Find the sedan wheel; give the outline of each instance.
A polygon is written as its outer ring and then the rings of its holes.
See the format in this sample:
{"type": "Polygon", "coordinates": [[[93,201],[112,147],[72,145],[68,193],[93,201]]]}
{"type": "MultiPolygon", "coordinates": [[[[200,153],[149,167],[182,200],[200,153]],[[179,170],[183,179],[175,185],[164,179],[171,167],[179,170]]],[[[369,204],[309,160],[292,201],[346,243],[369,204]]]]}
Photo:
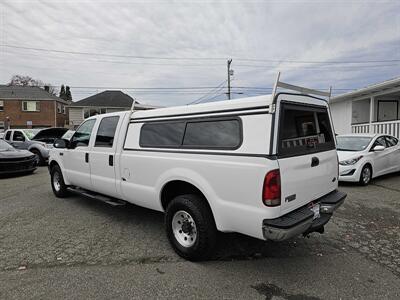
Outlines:
{"type": "Polygon", "coordinates": [[[368,185],[370,183],[372,175],[372,172],[371,167],[367,166],[364,166],[361,172],[360,179],[360,184],[363,185],[368,185]]]}

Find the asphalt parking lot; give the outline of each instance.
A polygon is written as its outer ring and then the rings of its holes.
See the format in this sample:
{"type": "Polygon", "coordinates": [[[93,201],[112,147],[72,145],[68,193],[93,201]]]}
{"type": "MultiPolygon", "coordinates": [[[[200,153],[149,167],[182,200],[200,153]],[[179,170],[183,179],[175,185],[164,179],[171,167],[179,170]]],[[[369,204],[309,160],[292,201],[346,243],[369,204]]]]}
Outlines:
{"type": "Polygon", "coordinates": [[[349,194],[346,201],[327,226],[325,235],[314,233],[308,238],[301,237],[282,243],[263,242],[237,234],[220,234],[216,258],[208,262],[194,263],[180,259],[169,246],[164,230],[162,214],[131,205],[116,207],[76,196],[63,199],[56,199],[51,191],[47,169],[43,166],[32,175],[0,179],[0,299],[115,298],[177,298],[288,299],[400,299],[400,174],[395,174],[376,180],[368,188],[346,184],[339,187],[349,194]]]}

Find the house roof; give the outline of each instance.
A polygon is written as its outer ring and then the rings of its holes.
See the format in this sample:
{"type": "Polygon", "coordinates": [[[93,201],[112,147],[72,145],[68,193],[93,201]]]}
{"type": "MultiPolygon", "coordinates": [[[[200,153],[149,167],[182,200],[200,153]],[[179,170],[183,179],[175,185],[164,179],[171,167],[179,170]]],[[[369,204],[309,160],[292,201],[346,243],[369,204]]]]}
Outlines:
{"type": "Polygon", "coordinates": [[[105,107],[126,108],[130,108],[133,102],[133,98],[119,90],[107,90],[95,95],[88,97],[76,102],[72,102],[71,106],[80,107],[94,106],[97,107],[105,107]]]}
{"type": "Polygon", "coordinates": [[[52,95],[43,89],[39,87],[29,86],[14,86],[0,85],[0,100],[33,100],[50,101],[54,101],[54,100],[68,104],[68,102],[56,96],[52,95]]]}
{"type": "Polygon", "coordinates": [[[370,85],[360,89],[343,94],[333,97],[330,100],[331,103],[336,102],[352,99],[358,98],[376,96],[388,93],[391,93],[400,91],[400,77],[398,77],[393,79],[370,85]]]}

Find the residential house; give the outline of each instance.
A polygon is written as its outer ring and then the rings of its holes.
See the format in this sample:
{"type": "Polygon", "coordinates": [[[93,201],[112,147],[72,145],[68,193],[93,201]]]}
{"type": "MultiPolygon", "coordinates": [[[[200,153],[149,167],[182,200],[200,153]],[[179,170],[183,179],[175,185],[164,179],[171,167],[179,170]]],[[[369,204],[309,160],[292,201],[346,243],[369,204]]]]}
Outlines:
{"type": "Polygon", "coordinates": [[[336,133],[340,134],[353,133],[379,133],[388,134],[400,138],[400,77],[394,79],[371,85],[361,89],[333,97],[330,101],[330,105],[333,122],[336,133]]]}
{"type": "Polygon", "coordinates": [[[11,128],[60,127],[64,127],[68,120],[67,106],[68,102],[51,94],[42,88],[27,86],[14,86],[0,85],[0,127],[4,127],[8,116],[11,128]]]}
{"type": "MultiPolygon", "coordinates": [[[[69,107],[69,125],[74,128],[78,126],[83,120],[91,116],[99,114],[121,111],[130,110],[132,106],[133,102],[133,98],[119,90],[107,90],[102,92],[73,103],[69,107]]],[[[137,103],[135,105],[135,109],[139,110],[142,109],[154,108],[154,107],[137,103]]]]}

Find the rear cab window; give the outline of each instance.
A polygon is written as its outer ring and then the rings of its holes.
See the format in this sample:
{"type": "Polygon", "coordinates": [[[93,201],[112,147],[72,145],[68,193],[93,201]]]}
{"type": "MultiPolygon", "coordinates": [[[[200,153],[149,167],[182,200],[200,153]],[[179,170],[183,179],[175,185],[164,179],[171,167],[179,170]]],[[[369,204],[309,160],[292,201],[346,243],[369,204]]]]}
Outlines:
{"type": "Polygon", "coordinates": [[[281,157],[286,157],[303,155],[335,149],[335,143],[332,131],[328,110],[324,106],[305,105],[282,102],[281,107],[279,129],[278,156],[281,157]]]}
{"type": "Polygon", "coordinates": [[[99,125],[99,127],[96,134],[96,138],[94,147],[101,147],[112,148],[114,143],[114,138],[116,129],[119,121],[119,117],[118,116],[115,116],[111,117],[104,117],[101,121],[99,125]]]}

